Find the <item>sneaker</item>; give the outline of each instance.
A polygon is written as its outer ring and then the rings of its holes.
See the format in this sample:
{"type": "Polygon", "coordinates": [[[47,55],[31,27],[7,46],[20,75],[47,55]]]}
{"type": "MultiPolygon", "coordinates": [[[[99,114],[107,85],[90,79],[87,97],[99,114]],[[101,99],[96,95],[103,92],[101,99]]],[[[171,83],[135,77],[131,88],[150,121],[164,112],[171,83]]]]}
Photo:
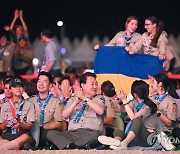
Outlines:
{"type": "Polygon", "coordinates": [[[119,146],[117,146],[111,145],[110,148],[114,150],[127,150],[127,147],[122,141],[119,146]]]}
{"type": "Polygon", "coordinates": [[[99,142],[105,145],[110,145],[119,146],[121,142],[118,140],[110,137],[104,136],[99,136],[98,139],[99,142]]]}
{"type": "Polygon", "coordinates": [[[164,149],[168,151],[176,149],[175,148],[175,147],[171,142],[170,144],[169,139],[167,135],[163,132],[159,133],[161,134],[158,134],[157,140],[158,138],[158,143],[160,143],[164,149]]]}

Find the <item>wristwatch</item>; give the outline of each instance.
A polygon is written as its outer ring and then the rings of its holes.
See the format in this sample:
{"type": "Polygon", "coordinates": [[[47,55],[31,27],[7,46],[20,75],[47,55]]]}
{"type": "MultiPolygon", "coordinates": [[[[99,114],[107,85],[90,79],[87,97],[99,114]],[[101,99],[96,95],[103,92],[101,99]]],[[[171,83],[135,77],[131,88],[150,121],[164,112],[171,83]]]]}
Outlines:
{"type": "Polygon", "coordinates": [[[157,112],[157,117],[160,117],[161,116],[161,112],[157,112]]]}

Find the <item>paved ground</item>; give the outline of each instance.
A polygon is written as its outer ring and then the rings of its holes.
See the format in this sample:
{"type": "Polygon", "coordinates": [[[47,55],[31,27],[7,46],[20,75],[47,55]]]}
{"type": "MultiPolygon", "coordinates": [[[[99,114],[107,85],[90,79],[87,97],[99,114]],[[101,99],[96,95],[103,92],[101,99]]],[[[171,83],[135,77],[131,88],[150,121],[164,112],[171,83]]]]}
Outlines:
{"type": "Polygon", "coordinates": [[[130,150],[121,150],[123,151],[117,150],[45,150],[29,151],[23,151],[25,150],[18,151],[8,150],[10,151],[6,150],[0,150],[0,154],[18,154],[16,153],[21,154],[180,154],[180,151],[146,151],[130,150]]]}

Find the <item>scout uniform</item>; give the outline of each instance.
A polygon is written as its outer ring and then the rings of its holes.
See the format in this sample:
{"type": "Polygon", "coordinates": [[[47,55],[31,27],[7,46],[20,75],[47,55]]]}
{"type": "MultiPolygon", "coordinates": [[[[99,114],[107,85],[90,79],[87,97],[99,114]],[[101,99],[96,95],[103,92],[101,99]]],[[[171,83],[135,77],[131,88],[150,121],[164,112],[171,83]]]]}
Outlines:
{"type": "MultiPolygon", "coordinates": [[[[55,131],[48,132],[49,137],[51,134],[52,138],[50,141],[55,144],[58,148],[58,149],[62,149],[69,145],[69,144],[74,143],[79,146],[83,146],[87,144],[90,144],[97,140],[98,136],[102,134],[103,128],[103,116],[100,116],[89,107],[84,101],[81,102],[77,104],[69,118],[69,122],[68,131],[66,132],[62,132],[54,130],[55,131]]],[[[97,94],[90,98],[93,102],[98,104],[105,108],[105,101],[103,97],[103,96],[97,94]]],[[[76,100],[75,96],[71,96],[65,108],[66,108],[76,100]]]]}
{"type": "Polygon", "coordinates": [[[114,102],[111,100],[112,99],[107,96],[103,96],[105,100],[106,112],[106,117],[111,117],[115,118],[115,109],[114,102]]]}
{"type": "Polygon", "coordinates": [[[105,98],[106,112],[106,117],[114,117],[115,119],[115,114],[114,103],[109,97],[105,96],[102,96],[105,98]]]}
{"type": "Polygon", "coordinates": [[[12,66],[11,61],[14,47],[15,46],[11,44],[4,47],[1,47],[0,50],[0,72],[9,72],[11,69],[11,64],[12,66]]]}
{"type": "Polygon", "coordinates": [[[159,37],[158,40],[156,47],[153,47],[149,44],[151,44],[151,41],[153,38],[152,34],[150,34],[147,32],[146,32],[142,34],[142,38],[140,39],[139,40],[135,45],[135,48],[137,48],[141,46],[142,44],[144,48],[144,54],[148,54],[156,56],[159,56],[161,54],[165,54],[166,50],[166,46],[168,41],[167,36],[167,34],[164,30],[159,37]]]}
{"type": "Polygon", "coordinates": [[[32,128],[31,131],[32,135],[36,142],[35,145],[36,149],[39,145],[39,140],[41,140],[42,145],[45,144],[46,144],[47,138],[46,140],[46,135],[48,131],[49,130],[44,130],[42,126],[47,123],[54,122],[58,122],[63,121],[62,117],[62,113],[63,105],[59,99],[51,94],[47,94],[49,95],[44,99],[39,99],[38,96],[39,95],[32,96],[29,100],[34,104],[35,108],[35,115],[36,123],[34,123],[32,128]],[[40,108],[40,104],[38,104],[38,98],[40,102],[42,106],[40,108]],[[43,107],[43,103],[44,104],[47,103],[46,106],[43,107]],[[41,114],[43,109],[43,115],[41,118],[41,114]],[[48,98],[49,96],[49,100],[47,100],[48,98]]]}
{"type": "Polygon", "coordinates": [[[112,40],[107,44],[105,45],[108,46],[122,46],[127,47],[125,46],[130,46],[130,47],[136,54],[140,49],[141,47],[140,43],[138,47],[137,44],[135,49],[134,46],[136,43],[137,42],[138,42],[140,38],[141,40],[141,34],[135,32],[133,33],[132,34],[129,38],[127,37],[126,36],[126,31],[122,31],[118,32],[112,40]]]}
{"type": "Polygon", "coordinates": [[[131,109],[132,109],[134,113],[139,112],[141,113],[142,117],[142,119],[141,119],[145,127],[151,132],[159,132],[161,128],[159,127],[162,125],[157,123],[160,121],[157,121],[157,114],[153,114],[152,116],[150,108],[145,104],[139,109],[138,110],[138,105],[139,107],[140,103],[138,103],[135,101],[130,101],[129,105],[131,109]]]}
{"type": "Polygon", "coordinates": [[[118,136],[122,138],[123,141],[127,136],[127,134],[131,131],[133,131],[136,137],[131,141],[129,145],[131,146],[135,146],[139,145],[144,147],[149,146],[148,142],[148,136],[157,132],[160,132],[161,130],[160,126],[161,122],[160,121],[157,117],[157,113],[152,115],[149,107],[145,104],[144,105],[144,101],[140,103],[137,102],[133,100],[132,100],[127,103],[131,109],[132,109],[133,113],[140,112],[142,116],[141,118],[136,118],[133,120],[129,121],[129,122],[126,127],[125,132],[124,134],[124,132],[120,130],[116,130],[114,133],[114,136],[118,136]],[[142,122],[143,124],[143,125],[141,124],[142,122]]]}
{"type": "MultiPolygon", "coordinates": [[[[74,123],[73,121],[77,115],[77,114],[81,109],[83,105],[83,102],[80,103],[76,105],[78,106],[75,107],[73,112],[69,118],[69,125],[68,130],[72,130],[80,128],[88,128],[94,130],[103,130],[103,119],[102,117],[97,115],[90,107],[86,107],[86,108],[78,123],[74,123]]],[[[104,107],[105,107],[105,102],[104,98],[100,95],[96,94],[92,99],[93,102],[98,104],[104,107]]],[[[68,101],[67,106],[65,107],[67,107],[74,102],[75,98],[76,97],[71,97],[68,101]]]]}
{"type": "MultiPolygon", "coordinates": [[[[157,105],[158,103],[158,110],[169,119],[173,121],[176,121],[177,117],[177,114],[178,110],[177,105],[174,99],[167,93],[166,93],[162,95],[160,99],[158,96],[158,95],[153,96],[154,101],[157,105]]],[[[164,130],[165,131],[171,132],[173,128],[173,126],[172,125],[168,127],[169,126],[165,126],[165,124],[163,124],[164,130]]]]}
{"type": "MultiPolygon", "coordinates": [[[[53,96],[52,96],[49,101],[44,110],[44,120],[43,124],[56,121],[62,121],[62,111],[60,107],[60,106],[63,107],[63,105],[57,97],[53,96]]],[[[29,99],[29,100],[33,102],[35,107],[35,117],[37,122],[40,123],[40,115],[41,109],[38,104],[37,101],[37,100],[36,96],[34,96],[29,99]]],[[[46,99],[42,99],[40,100],[43,105],[45,101],[45,100],[46,99]]]]}
{"type": "Polygon", "coordinates": [[[20,136],[21,135],[25,133],[28,134],[30,134],[28,130],[21,130],[12,129],[12,128],[18,120],[23,124],[27,122],[34,122],[35,120],[34,109],[34,105],[30,102],[27,100],[22,99],[17,102],[14,102],[12,106],[10,101],[6,101],[3,105],[2,103],[0,118],[0,123],[3,123],[3,121],[7,121],[7,129],[4,131],[3,132],[1,136],[5,139],[9,140],[13,140],[20,136]],[[16,109],[15,110],[15,114],[17,115],[12,115],[14,114],[12,110],[13,110],[12,108],[16,109]]]}

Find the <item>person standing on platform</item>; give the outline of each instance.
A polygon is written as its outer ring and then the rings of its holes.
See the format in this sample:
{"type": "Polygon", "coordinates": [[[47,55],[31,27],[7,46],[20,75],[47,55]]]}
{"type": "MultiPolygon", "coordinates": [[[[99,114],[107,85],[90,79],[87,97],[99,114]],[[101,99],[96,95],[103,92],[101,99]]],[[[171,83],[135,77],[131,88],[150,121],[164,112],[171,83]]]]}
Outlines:
{"type": "MultiPolygon", "coordinates": [[[[127,18],[125,25],[125,31],[121,31],[117,33],[113,39],[107,44],[104,46],[118,46],[125,47],[126,50],[131,54],[133,54],[139,51],[139,47],[138,46],[134,47],[134,44],[141,38],[141,34],[135,32],[138,26],[138,20],[135,16],[131,16],[127,18]]],[[[99,45],[95,45],[94,49],[97,50],[99,49],[99,45]]]]}

